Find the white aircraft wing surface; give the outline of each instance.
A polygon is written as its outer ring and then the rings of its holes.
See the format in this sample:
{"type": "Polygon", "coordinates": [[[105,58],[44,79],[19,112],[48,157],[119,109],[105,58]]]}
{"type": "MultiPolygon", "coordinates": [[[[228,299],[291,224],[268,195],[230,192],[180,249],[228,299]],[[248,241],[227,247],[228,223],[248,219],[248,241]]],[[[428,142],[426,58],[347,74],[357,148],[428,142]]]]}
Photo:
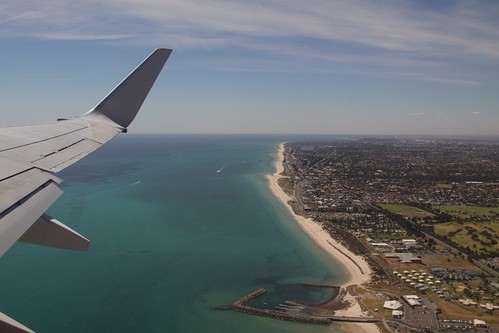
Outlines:
{"type": "MultiPolygon", "coordinates": [[[[55,219],[44,213],[63,192],[58,186],[62,180],[53,175],[79,160],[95,150],[119,133],[124,132],[136,115],[168,58],[171,53],[171,49],[157,49],[146,59],[94,108],[83,115],[72,118],[65,118],[49,123],[0,128],[0,257],[18,240],[49,246],[77,250],[87,250],[90,243],[87,239],[55,219]]],[[[14,326],[0,317],[0,325],[11,325],[13,332],[31,332],[23,328],[14,326]]]]}

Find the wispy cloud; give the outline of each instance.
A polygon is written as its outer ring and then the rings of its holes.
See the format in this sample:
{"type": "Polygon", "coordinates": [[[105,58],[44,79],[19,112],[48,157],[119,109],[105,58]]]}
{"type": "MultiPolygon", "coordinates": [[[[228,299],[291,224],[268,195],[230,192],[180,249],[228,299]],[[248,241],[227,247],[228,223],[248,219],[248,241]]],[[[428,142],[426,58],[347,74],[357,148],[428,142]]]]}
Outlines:
{"type": "Polygon", "coordinates": [[[85,41],[96,40],[118,40],[129,39],[133,37],[133,35],[117,34],[90,34],[59,32],[52,32],[48,33],[36,33],[32,36],[40,39],[53,40],[65,40],[80,41],[87,40],[85,41]]]}
{"type": "Polygon", "coordinates": [[[447,3],[447,7],[431,8],[425,7],[416,2],[399,0],[370,1],[366,0],[262,1],[148,0],[68,1],[56,0],[46,3],[30,0],[23,1],[5,0],[0,5],[0,35],[4,38],[15,36],[60,40],[118,40],[129,43],[163,44],[186,50],[209,49],[235,49],[305,60],[311,64],[315,61],[324,64],[345,64],[396,68],[407,67],[428,72],[411,78],[428,81],[455,84],[476,85],[479,81],[448,76],[455,63],[468,62],[496,64],[499,59],[499,3],[461,0],[447,3]],[[440,73],[434,74],[436,67],[440,73]]]}
{"type": "Polygon", "coordinates": [[[432,75],[431,73],[420,74],[418,73],[404,73],[400,75],[402,76],[417,79],[422,81],[439,83],[456,85],[471,86],[476,86],[480,85],[480,82],[476,80],[450,76],[446,77],[432,75]]]}

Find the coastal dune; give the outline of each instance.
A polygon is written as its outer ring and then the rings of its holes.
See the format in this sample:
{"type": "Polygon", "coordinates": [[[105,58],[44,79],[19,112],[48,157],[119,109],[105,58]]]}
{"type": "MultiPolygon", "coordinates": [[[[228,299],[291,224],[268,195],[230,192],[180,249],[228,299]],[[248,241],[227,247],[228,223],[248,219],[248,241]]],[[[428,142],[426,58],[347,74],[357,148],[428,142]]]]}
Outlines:
{"type": "MultiPolygon", "coordinates": [[[[288,202],[295,199],[286,194],[278,184],[278,180],[283,177],[282,173],[284,169],[283,163],[284,159],[284,144],[280,144],[277,153],[277,158],[275,162],[275,173],[271,175],[267,175],[269,182],[269,187],[272,192],[290,213],[299,226],[311,237],[313,241],[331,257],[335,262],[339,262],[343,267],[348,278],[341,286],[344,288],[354,285],[361,285],[370,281],[372,272],[366,260],[360,256],[356,255],[336,240],[320,225],[309,218],[294,213],[293,209],[288,202]]],[[[351,305],[347,308],[342,310],[336,311],[335,315],[350,316],[366,316],[353,296],[347,294],[345,298],[351,305]]],[[[362,324],[346,323],[341,325],[346,331],[355,332],[375,333],[380,331],[375,324],[362,324]]]]}

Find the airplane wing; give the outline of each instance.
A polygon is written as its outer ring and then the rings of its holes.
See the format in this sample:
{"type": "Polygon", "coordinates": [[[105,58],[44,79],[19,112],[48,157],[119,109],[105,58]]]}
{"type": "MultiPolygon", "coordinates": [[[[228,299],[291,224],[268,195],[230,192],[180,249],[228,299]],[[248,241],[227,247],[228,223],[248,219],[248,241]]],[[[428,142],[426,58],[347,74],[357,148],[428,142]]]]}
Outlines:
{"type": "MultiPolygon", "coordinates": [[[[49,246],[77,250],[87,250],[90,242],[84,237],[52,217],[44,213],[63,192],[58,185],[63,181],[54,175],[97,149],[119,133],[126,132],[128,125],[132,122],[168,58],[171,53],[171,49],[157,49],[147,58],[95,107],[83,115],[72,118],[61,118],[54,122],[40,124],[0,128],[0,257],[18,240],[49,246]]],[[[0,328],[4,325],[14,325],[0,317],[0,328]]],[[[17,327],[19,332],[31,332],[21,325],[17,327]]]]}

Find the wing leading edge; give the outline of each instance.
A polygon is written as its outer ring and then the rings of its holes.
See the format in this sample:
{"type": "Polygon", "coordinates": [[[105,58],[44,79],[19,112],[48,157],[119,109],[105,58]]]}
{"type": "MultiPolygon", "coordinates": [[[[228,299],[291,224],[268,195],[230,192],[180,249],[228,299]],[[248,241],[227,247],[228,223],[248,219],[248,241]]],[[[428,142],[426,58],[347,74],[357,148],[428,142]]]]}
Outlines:
{"type": "MultiPolygon", "coordinates": [[[[171,53],[171,49],[157,49],[147,58],[92,110],[78,117],[59,119],[55,122],[40,124],[0,128],[0,257],[18,240],[42,245],[77,250],[88,250],[89,240],[55,219],[44,213],[63,192],[58,185],[63,181],[53,174],[58,172],[96,150],[120,132],[124,132],[135,117],[171,53]]],[[[7,322],[0,312],[0,327],[4,324],[12,327],[11,332],[32,332],[13,320],[7,322]]]]}

